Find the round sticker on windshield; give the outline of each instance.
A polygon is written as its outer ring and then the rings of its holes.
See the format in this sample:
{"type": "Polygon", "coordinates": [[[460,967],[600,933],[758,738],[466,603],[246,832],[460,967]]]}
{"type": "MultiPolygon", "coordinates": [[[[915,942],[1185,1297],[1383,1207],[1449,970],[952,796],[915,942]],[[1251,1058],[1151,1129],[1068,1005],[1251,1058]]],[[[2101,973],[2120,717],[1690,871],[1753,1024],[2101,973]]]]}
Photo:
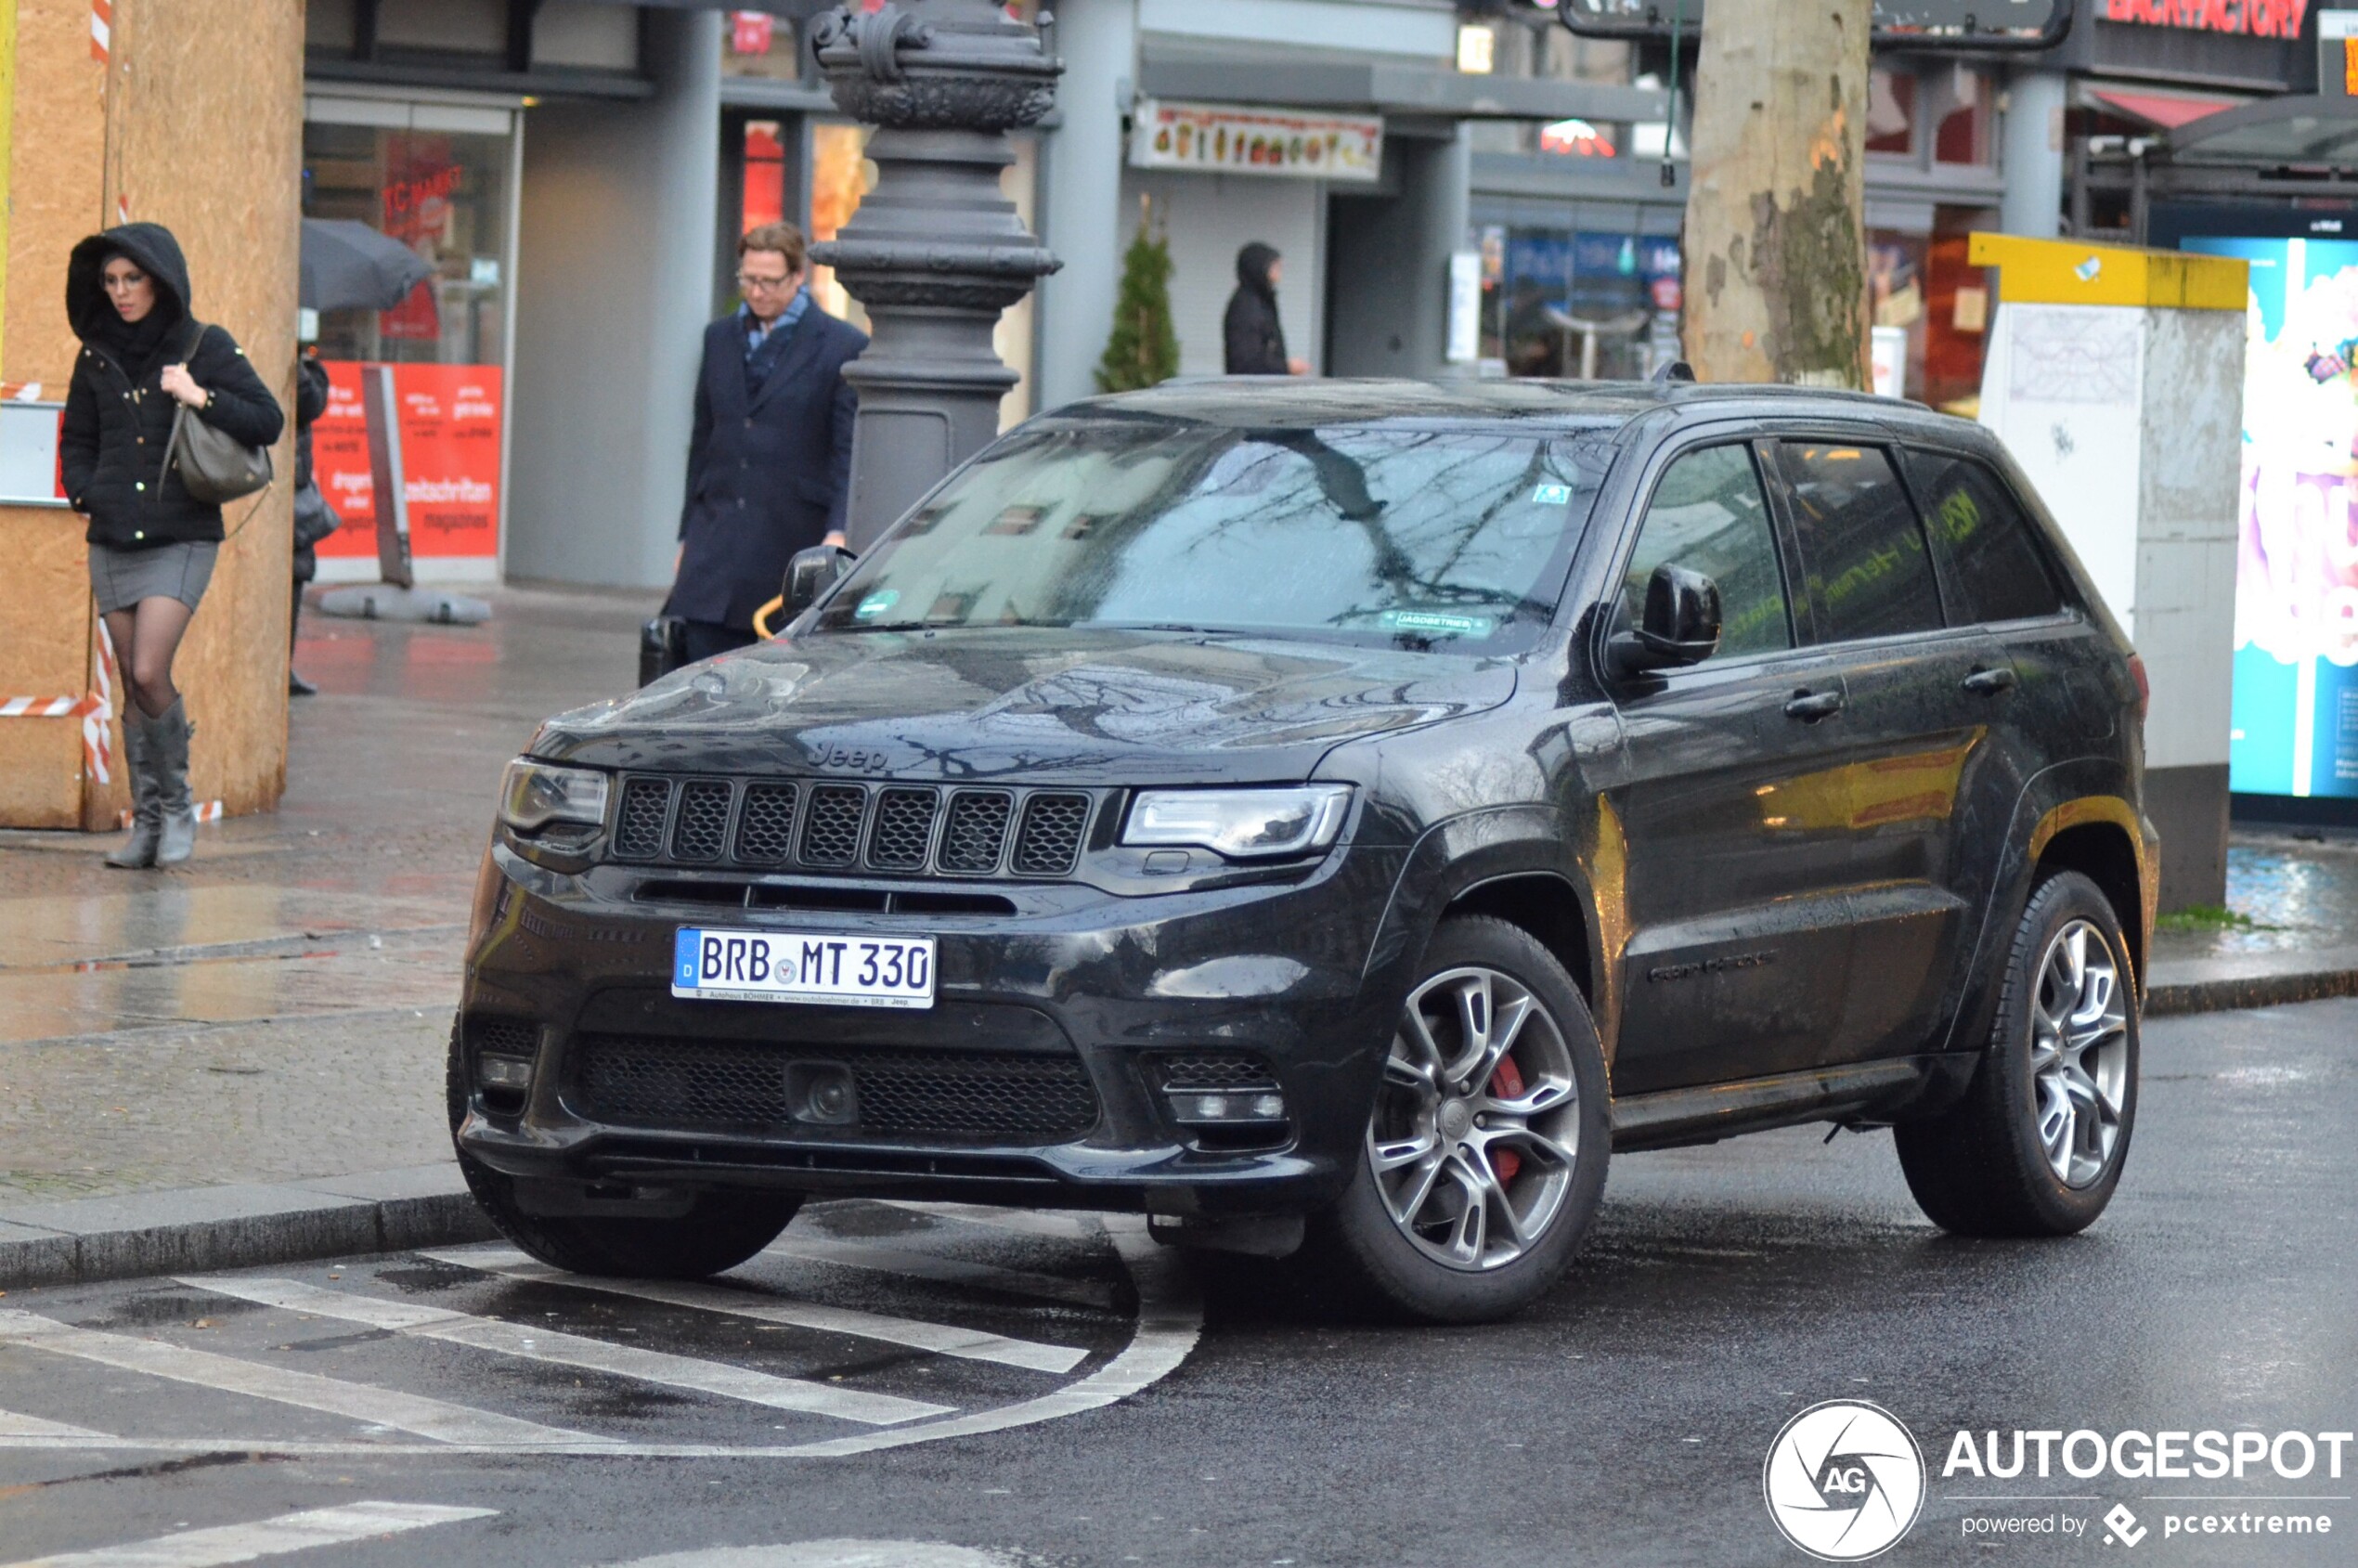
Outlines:
{"type": "Polygon", "coordinates": [[[853,613],[857,618],[872,618],[882,616],[897,604],[900,597],[897,590],[884,589],[871,592],[861,601],[853,613]]]}

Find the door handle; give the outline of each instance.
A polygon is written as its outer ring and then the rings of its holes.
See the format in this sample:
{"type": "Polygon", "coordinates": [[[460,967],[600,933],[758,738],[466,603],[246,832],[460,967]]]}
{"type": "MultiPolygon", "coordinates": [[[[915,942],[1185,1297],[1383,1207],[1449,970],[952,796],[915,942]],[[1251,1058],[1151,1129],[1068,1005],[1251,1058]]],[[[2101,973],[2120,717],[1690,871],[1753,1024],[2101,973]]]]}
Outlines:
{"type": "Polygon", "coordinates": [[[1815,721],[1836,714],[1844,706],[1844,694],[1839,691],[1814,693],[1801,691],[1796,693],[1785,703],[1783,710],[1789,717],[1805,721],[1815,721]]]}
{"type": "Polygon", "coordinates": [[[1962,688],[1968,693],[1987,696],[1996,695],[2013,688],[2017,682],[2016,671],[2008,666],[1975,670],[1962,680],[1962,688]]]}

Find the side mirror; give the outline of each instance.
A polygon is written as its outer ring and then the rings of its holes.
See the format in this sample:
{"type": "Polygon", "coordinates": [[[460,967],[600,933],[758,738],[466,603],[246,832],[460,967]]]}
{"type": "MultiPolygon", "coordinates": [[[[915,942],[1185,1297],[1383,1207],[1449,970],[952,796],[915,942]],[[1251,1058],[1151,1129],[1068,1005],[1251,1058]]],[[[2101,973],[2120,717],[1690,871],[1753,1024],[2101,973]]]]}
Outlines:
{"type": "Polygon", "coordinates": [[[1660,668],[1691,666],[1708,658],[1717,651],[1721,632],[1722,610],[1719,590],[1711,577],[1688,568],[1667,564],[1657,566],[1649,580],[1641,621],[1637,629],[1617,629],[1608,641],[1608,659],[1614,676],[1627,677],[1660,668]]]}
{"type": "Polygon", "coordinates": [[[846,575],[856,559],[852,552],[836,546],[823,545],[802,550],[791,557],[781,591],[783,618],[789,621],[814,604],[836,581],[846,575]]]}

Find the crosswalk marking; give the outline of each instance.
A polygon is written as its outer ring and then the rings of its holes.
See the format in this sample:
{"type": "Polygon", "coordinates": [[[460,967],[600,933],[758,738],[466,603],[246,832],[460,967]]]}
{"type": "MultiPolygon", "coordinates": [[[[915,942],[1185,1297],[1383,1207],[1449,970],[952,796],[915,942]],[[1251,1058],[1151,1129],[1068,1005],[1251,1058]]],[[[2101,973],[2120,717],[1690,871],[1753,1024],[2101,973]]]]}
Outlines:
{"type": "Polygon", "coordinates": [[[756,1370],[425,1305],[326,1289],[287,1278],[251,1276],[180,1276],[181,1284],[267,1305],[542,1362],[606,1373],[795,1412],[817,1414],[878,1426],[951,1414],[952,1407],[763,1373],[756,1370]]]}
{"type": "Polygon", "coordinates": [[[771,1244],[764,1255],[896,1274],[1067,1302],[1108,1311],[1114,1308],[1114,1291],[1103,1282],[1070,1279],[873,1243],[787,1236],[771,1244]]]}
{"type": "Polygon", "coordinates": [[[15,1309],[0,1309],[0,1341],[9,1341],[118,1368],[323,1412],[454,1444],[604,1445],[590,1435],[395,1391],[243,1360],[155,1341],[83,1328],[15,1309]]]}
{"type": "Polygon", "coordinates": [[[348,1543],[447,1523],[495,1516],[498,1510],[367,1500],[358,1503],[291,1513],[255,1523],[197,1529],[120,1546],[64,1553],[11,1562],[6,1568],[214,1568],[318,1547],[348,1543]]]}
{"type": "Polygon", "coordinates": [[[1014,1559],[1005,1554],[939,1543],[893,1540],[829,1539],[765,1546],[726,1547],[664,1554],[619,1564],[615,1568],[1013,1568],[1014,1559]]]}
{"type": "Polygon", "coordinates": [[[532,1260],[516,1249],[495,1243],[424,1253],[429,1258],[517,1280],[551,1283],[765,1322],[891,1342],[940,1354],[1056,1374],[1069,1372],[1086,1358],[1086,1350],[999,1336],[978,1329],[783,1299],[743,1289],[695,1283],[602,1278],[575,1276],[532,1260]]]}
{"type": "Polygon", "coordinates": [[[918,1426],[807,1444],[793,1451],[794,1457],[839,1457],[942,1438],[995,1432],[1102,1407],[1135,1393],[1174,1370],[1193,1349],[1202,1326],[1201,1298],[1175,1258],[1151,1240],[1141,1216],[1116,1216],[1108,1223],[1110,1238],[1130,1271],[1139,1294],[1139,1315],[1131,1342],[1109,1362],[1091,1374],[1047,1394],[1015,1405],[978,1411],[918,1426]]]}
{"type": "Polygon", "coordinates": [[[886,1206],[935,1218],[944,1218],[1016,1233],[1060,1240],[1101,1241],[1106,1232],[1097,1215],[1008,1209],[958,1202],[896,1199],[879,1199],[886,1206]]]}
{"type": "Polygon", "coordinates": [[[0,1436],[24,1437],[94,1438],[106,1439],[108,1435],[81,1427],[52,1421],[14,1411],[0,1409],[0,1436]]]}

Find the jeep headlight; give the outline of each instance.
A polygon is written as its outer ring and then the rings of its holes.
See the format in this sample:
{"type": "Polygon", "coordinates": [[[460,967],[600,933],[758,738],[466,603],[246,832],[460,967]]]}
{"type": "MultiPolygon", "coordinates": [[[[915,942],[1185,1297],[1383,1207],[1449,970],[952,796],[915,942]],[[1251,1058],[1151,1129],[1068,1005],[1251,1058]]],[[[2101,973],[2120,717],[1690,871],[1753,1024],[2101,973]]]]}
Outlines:
{"type": "Polygon", "coordinates": [[[1340,832],[1350,801],[1350,785],[1309,784],[1278,788],[1263,788],[1141,791],[1131,806],[1121,837],[1122,844],[1136,847],[1201,847],[1233,859],[1297,856],[1328,848],[1340,832]]]}
{"type": "Polygon", "coordinates": [[[503,779],[499,811],[500,823],[519,834],[535,835],[552,823],[576,823],[602,827],[605,819],[610,782],[606,774],[591,770],[560,766],[522,758],[509,763],[503,779]]]}

